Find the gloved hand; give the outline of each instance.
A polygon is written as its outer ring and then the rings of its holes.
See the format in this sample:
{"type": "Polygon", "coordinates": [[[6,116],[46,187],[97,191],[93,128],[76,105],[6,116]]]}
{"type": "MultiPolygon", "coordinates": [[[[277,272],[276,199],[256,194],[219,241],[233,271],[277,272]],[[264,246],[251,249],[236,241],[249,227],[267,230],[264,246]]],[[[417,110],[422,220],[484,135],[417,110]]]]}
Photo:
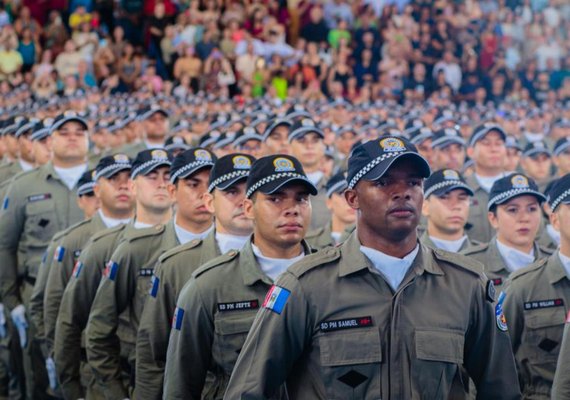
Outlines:
{"type": "Polygon", "coordinates": [[[28,323],[25,314],[25,309],[24,305],[20,304],[12,310],[11,315],[13,321],[19,334],[21,347],[25,348],[27,344],[27,333],[28,323]]]}
{"type": "Polygon", "coordinates": [[[0,338],[4,339],[7,335],[6,325],[5,310],[4,306],[1,302],[0,304],[0,338]]]}
{"type": "Polygon", "coordinates": [[[48,357],[50,358],[47,358],[45,363],[49,381],[49,385],[52,390],[55,390],[57,387],[57,378],[55,365],[54,361],[52,357],[48,357]]]}

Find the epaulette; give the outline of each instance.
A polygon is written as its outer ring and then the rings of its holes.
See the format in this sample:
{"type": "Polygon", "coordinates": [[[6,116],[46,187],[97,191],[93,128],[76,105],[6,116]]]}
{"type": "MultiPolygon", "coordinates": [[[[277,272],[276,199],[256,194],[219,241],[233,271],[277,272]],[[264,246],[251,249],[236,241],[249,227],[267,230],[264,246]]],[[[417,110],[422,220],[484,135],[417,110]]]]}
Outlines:
{"type": "Polygon", "coordinates": [[[484,266],[479,262],[465,255],[449,252],[439,249],[433,249],[433,254],[437,259],[448,263],[466,270],[472,273],[481,278],[485,278],[483,280],[485,283],[487,279],[486,279],[483,272],[484,266]]]}
{"type": "Polygon", "coordinates": [[[299,278],[312,269],[317,267],[334,261],[340,258],[341,252],[339,247],[328,247],[315,253],[308,255],[303,258],[298,262],[294,264],[289,268],[289,272],[297,278],[299,278]]]}
{"type": "Polygon", "coordinates": [[[471,246],[463,252],[461,254],[468,256],[477,253],[483,252],[487,250],[489,246],[489,243],[479,243],[475,245],[475,244],[476,243],[472,242],[473,246],[471,246]]]}
{"type": "Polygon", "coordinates": [[[126,242],[132,242],[144,238],[159,235],[163,233],[165,229],[165,225],[160,224],[151,227],[140,229],[135,229],[132,233],[125,237],[126,242]]]}
{"type": "Polygon", "coordinates": [[[192,275],[193,278],[195,278],[207,271],[224,264],[231,261],[238,256],[239,252],[238,250],[230,250],[224,254],[213,259],[202,266],[195,271],[192,275]]]}
{"type": "Polygon", "coordinates": [[[118,232],[126,228],[126,224],[121,224],[114,227],[108,228],[98,232],[97,232],[91,236],[90,242],[94,242],[99,240],[105,237],[118,232]]]}
{"type": "Polygon", "coordinates": [[[159,258],[159,263],[163,263],[165,261],[169,258],[175,255],[197,247],[201,245],[203,241],[200,239],[194,239],[182,245],[177,246],[173,248],[162,254],[159,258]]]}
{"type": "Polygon", "coordinates": [[[516,279],[528,273],[538,270],[544,266],[548,261],[549,258],[543,258],[536,261],[528,266],[515,271],[511,273],[510,278],[511,281],[516,279]]]}

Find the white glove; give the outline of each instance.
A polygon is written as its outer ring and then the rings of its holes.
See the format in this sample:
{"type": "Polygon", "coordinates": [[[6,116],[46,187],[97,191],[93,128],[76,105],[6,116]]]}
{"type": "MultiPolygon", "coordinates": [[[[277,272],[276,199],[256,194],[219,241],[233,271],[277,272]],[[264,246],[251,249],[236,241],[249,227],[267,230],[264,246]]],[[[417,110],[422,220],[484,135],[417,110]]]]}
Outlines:
{"type": "Polygon", "coordinates": [[[55,390],[57,387],[57,380],[55,364],[53,358],[49,357],[48,356],[45,363],[48,376],[49,380],[49,385],[52,390],[55,390]]]}
{"type": "Polygon", "coordinates": [[[19,334],[21,347],[25,348],[27,344],[27,333],[28,323],[25,314],[25,309],[24,305],[20,304],[12,310],[11,315],[13,321],[17,329],[19,334]]]}
{"type": "Polygon", "coordinates": [[[3,304],[1,302],[0,304],[0,338],[4,339],[7,335],[6,326],[5,309],[3,304]]]}

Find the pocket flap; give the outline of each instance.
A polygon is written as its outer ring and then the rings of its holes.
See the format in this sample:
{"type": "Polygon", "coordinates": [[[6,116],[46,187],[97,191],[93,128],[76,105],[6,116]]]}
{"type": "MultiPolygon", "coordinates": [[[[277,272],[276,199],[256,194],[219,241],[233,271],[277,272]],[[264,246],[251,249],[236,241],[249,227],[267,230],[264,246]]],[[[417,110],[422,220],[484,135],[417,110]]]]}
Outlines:
{"type": "Polygon", "coordinates": [[[542,328],[552,326],[563,325],[565,321],[566,314],[563,307],[555,307],[557,308],[528,311],[527,310],[525,317],[527,324],[529,328],[542,328]]]}
{"type": "Polygon", "coordinates": [[[336,366],[362,364],[377,363],[382,362],[382,350],[379,332],[375,328],[366,331],[338,332],[325,334],[319,338],[321,364],[324,366],[336,366]]]}
{"type": "Polygon", "coordinates": [[[464,342],[464,334],[460,331],[441,329],[443,330],[416,330],[416,352],[417,358],[422,360],[446,362],[458,364],[463,364],[464,342]]]}
{"type": "Polygon", "coordinates": [[[253,315],[247,316],[242,315],[242,318],[232,318],[228,317],[222,318],[216,318],[214,322],[215,326],[215,331],[219,334],[223,335],[227,335],[243,333],[247,334],[252,326],[256,313],[250,313],[253,315]]]}
{"type": "Polygon", "coordinates": [[[35,215],[44,213],[50,211],[54,210],[55,206],[53,199],[47,199],[45,200],[40,200],[28,203],[26,207],[26,211],[28,215],[35,215]]]}

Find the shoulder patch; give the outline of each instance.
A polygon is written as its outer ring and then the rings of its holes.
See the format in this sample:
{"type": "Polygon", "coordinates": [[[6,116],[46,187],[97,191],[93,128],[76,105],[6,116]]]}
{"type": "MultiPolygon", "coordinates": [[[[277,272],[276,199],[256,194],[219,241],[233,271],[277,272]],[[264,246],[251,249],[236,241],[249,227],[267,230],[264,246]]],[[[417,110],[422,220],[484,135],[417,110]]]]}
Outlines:
{"type": "Polygon", "coordinates": [[[318,251],[315,253],[306,256],[298,262],[292,265],[289,269],[290,273],[297,278],[299,278],[312,269],[322,265],[328,263],[332,262],[340,258],[341,252],[339,247],[328,247],[318,251]]]}
{"type": "Polygon", "coordinates": [[[231,261],[239,255],[239,250],[231,250],[226,253],[213,259],[202,266],[195,271],[192,275],[193,279],[201,275],[207,271],[231,261]]]}
{"type": "Polygon", "coordinates": [[[200,247],[203,242],[202,240],[198,239],[194,239],[189,242],[182,245],[177,246],[167,251],[159,257],[159,262],[161,263],[170,258],[173,256],[186,251],[200,247]]]}
{"type": "Polygon", "coordinates": [[[435,257],[440,260],[451,264],[473,273],[479,277],[484,278],[485,282],[487,281],[483,273],[484,268],[481,263],[465,255],[454,253],[447,252],[439,249],[434,249],[433,252],[435,257]]]}
{"type": "Polygon", "coordinates": [[[124,239],[127,241],[132,242],[142,238],[160,235],[165,231],[165,225],[157,225],[152,227],[140,229],[136,229],[124,239]]]}
{"type": "Polygon", "coordinates": [[[543,258],[528,266],[518,270],[512,272],[509,278],[511,281],[521,277],[527,274],[540,269],[544,266],[545,266],[548,261],[548,258],[543,258]]]}

